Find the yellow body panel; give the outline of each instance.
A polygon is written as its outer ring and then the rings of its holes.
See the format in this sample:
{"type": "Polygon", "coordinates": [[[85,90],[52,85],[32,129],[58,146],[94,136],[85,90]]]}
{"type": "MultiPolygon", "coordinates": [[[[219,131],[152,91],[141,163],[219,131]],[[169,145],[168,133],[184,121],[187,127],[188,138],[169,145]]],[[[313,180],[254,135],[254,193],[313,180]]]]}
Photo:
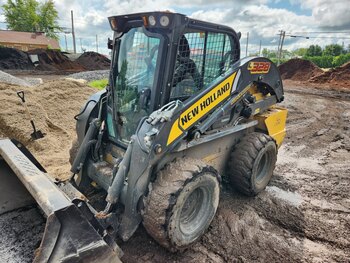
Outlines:
{"type": "Polygon", "coordinates": [[[190,127],[213,109],[220,103],[230,96],[233,86],[234,80],[236,76],[237,72],[235,72],[207,93],[197,101],[181,114],[179,118],[175,121],[172,127],[167,141],[167,145],[171,144],[175,140],[185,131],[190,127]]]}
{"type": "Polygon", "coordinates": [[[285,137],[286,133],[286,128],[285,130],[286,125],[287,113],[288,113],[287,109],[280,107],[273,106],[270,108],[265,112],[264,113],[255,115],[254,118],[259,121],[258,128],[267,131],[267,132],[271,137],[275,139],[278,146],[279,147],[280,147],[285,137]]]}

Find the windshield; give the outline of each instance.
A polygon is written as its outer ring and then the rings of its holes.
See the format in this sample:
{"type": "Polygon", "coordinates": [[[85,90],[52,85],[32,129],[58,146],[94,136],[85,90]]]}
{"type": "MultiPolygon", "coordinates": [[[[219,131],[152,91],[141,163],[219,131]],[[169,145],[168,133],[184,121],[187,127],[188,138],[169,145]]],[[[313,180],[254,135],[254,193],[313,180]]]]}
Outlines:
{"type": "Polygon", "coordinates": [[[150,114],[150,103],[151,95],[154,90],[155,80],[155,74],[157,67],[157,61],[160,38],[150,37],[145,34],[143,28],[133,28],[122,36],[121,39],[117,63],[118,73],[114,84],[114,99],[117,112],[116,116],[117,120],[117,127],[118,139],[124,142],[128,142],[130,138],[135,132],[138,124],[141,118],[150,114]]]}

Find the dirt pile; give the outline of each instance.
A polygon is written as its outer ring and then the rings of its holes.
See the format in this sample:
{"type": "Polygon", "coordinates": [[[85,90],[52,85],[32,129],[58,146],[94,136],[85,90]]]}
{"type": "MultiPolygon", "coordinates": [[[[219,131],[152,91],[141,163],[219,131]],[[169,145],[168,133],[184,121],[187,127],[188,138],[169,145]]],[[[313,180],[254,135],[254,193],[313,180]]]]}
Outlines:
{"type": "Polygon", "coordinates": [[[110,65],[110,60],[106,57],[105,56],[95,52],[85,52],[75,61],[79,63],[83,66],[83,67],[89,70],[98,70],[109,69],[110,65]]]}
{"type": "Polygon", "coordinates": [[[76,61],[71,61],[69,58],[59,51],[51,50],[37,49],[29,52],[29,54],[36,55],[38,55],[39,63],[39,64],[36,68],[37,70],[50,71],[82,71],[86,69],[76,61]]]}
{"type": "Polygon", "coordinates": [[[15,69],[30,70],[34,69],[34,66],[31,61],[27,53],[21,51],[16,49],[4,47],[0,47],[0,69],[15,69]]]}
{"type": "Polygon", "coordinates": [[[310,82],[319,83],[327,83],[344,85],[349,87],[350,85],[350,62],[347,63],[341,66],[323,73],[323,74],[315,76],[310,79],[310,82]]]}
{"type": "Polygon", "coordinates": [[[75,121],[72,117],[77,114],[90,95],[96,92],[96,90],[78,82],[66,80],[55,80],[33,87],[28,87],[5,84],[0,84],[0,135],[17,139],[28,147],[48,171],[51,174],[57,177],[66,178],[69,174],[68,153],[72,141],[75,135],[75,121]],[[26,100],[35,122],[37,128],[46,134],[45,138],[35,141],[31,141],[30,136],[32,129],[30,125],[30,121],[25,114],[24,108],[16,94],[17,90],[25,90],[26,100]]]}
{"type": "Polygon", "coordinates": [[[298,81],[307,81],[311,78],[315,76],[319,75],[323,73],[323,70],[321,69],[313,63],[311,61],[297,58],[288,61],[280,65],[278,68],[280,72],[282,79],[290,79],[298,81]]]}

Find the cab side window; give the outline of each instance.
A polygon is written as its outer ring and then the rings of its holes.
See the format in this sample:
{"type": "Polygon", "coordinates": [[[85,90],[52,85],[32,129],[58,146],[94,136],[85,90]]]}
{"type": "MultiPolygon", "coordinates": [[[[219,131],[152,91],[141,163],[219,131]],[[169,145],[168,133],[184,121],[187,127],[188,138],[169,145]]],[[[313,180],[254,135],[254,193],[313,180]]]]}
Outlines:
{"type": "Polygon", "coordinates": [[[206,32],[187,32],[179,40],[177,56],[173,78],[171,94],[170,96],[171,100],[179,99],[183,101],[195,94],[212,83],[216,78],[225,73],[238,58],[237,53],[238,52],[232,44],[231,38],[227,35],[222,33],[206,32]]]}

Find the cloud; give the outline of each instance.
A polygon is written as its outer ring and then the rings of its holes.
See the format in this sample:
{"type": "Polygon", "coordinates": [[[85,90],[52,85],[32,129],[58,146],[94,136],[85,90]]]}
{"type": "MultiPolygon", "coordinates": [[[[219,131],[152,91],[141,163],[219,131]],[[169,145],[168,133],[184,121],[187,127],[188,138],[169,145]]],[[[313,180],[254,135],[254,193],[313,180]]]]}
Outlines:
{"type": "Polygon", "coordinates": [[[335,0],[331,1],[327,0],[297,0],[299,1],[294,0],[296,4],[300,4],[302,8],[307,9],[312,9],[312,16],[316,25],[322,28],[341,29],[348,29],[350,25],[350,15],[349,0],[335,0]]]}
{"type": "MultiPolygon", "coordinates": [[[[230,26],[236,30],[242,32],[242,50],[245,50],[246,33],[249,32],[249,51],[257,51],[261,39],[263,47],[273,49],[277,48],[279,30],[284,29],[287,33],[329,30],[344,30],[350,28],[350,15],[349,0],[289,0],[290,4],[312,12],[305,12],[312,15],[303,15],[302,12],[288,10],[284,8],[272,8],[273,4],[284,5],[286,1],[274,0],[157,0],[80,0],[53,0],[59,13],[59,25],[71,29],[70,10],[74,10],[74,17],[78,48],[80,52],[80,39],[84,48],[95,50],[97,33],[99,40],[99,51],[108,54],[106,46],[107,38],[112,36],[107,17],[113,15],[118,15],[139,12],[167,10],[184,13],[194,18],[230,26]]],[[[286,48],[306,47],[316,43],[323,45],[336,42],[341,43],[342,40],[328,39],[298,39],[286,37],[285,44],[286,48]]],[[[68,47],[72,50],[72,42],[71,35],[67,34],[68,47]]],[[[65,50],[64,34],[61,34],[61,44],[65,50]]],[[[6,0],[0,0],[0,5],[6,2],[6,0]]],[[[316,34],[312,36],[325,36],[316,34]]],[[[0,7],[0,14],[3,13],[0,7]]]]}

